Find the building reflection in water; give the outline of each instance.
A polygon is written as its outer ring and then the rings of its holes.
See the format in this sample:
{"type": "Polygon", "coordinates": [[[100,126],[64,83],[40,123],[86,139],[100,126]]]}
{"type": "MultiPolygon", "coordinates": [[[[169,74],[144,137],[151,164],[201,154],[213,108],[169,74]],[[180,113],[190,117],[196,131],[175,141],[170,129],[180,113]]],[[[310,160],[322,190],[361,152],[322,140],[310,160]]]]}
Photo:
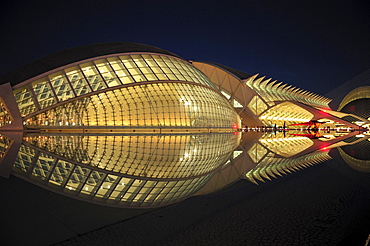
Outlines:
{"type": "MultiPolygon", "coordinates": [[[[295,134],[283,132],[253,133],[213,133],[191,134],[83,134],[50,134],[28,133],[24,136],[11,171],[12,174],[31,183],[64,195],[86,201],[110,206],[139,208],[158,207],[177,202],[194,195],[202,195],[219,190],[241,179],[246,179],[256,184],[312,166],[330,159],[329,149],[340,146],[339,150],[344,160],[356,170],[370,172],[369,156],[366,150],[369,146],[368,135],[359,135],[354,132],[336,138],[312,139],[295,134]]],[[[16,141],[2,134],[0,140],[0,160],[5,160],[7,155],[14,154],[11,147],[16,141]]]]}
{"type": "MultiPolygon", "coordinates": [[[[213,173],[227,161],[234,149],[238,146],[240,139],[240,134],[228,133],[218,134],[149,135],[51,135],[29,134],[24,137],[11,173],[28,181],[65,195],[97,203],[101,203],[114,206],[135,207],[152,207],[161,206],[180,201],[196,192],[209,180],[213,173]]],[[[2,156],[7,152],[11,142],[9,138],[2,136],[2,156]]]]}
{"type": "Polygon", "coordinates": [[[347,139],[346,139],[343,145],[338,148],[340,154],[344,161],[352,168],[358,171],[370,173],[370,140],[369,142],[370,136],[368,135],[360,134],[347,139]]]}

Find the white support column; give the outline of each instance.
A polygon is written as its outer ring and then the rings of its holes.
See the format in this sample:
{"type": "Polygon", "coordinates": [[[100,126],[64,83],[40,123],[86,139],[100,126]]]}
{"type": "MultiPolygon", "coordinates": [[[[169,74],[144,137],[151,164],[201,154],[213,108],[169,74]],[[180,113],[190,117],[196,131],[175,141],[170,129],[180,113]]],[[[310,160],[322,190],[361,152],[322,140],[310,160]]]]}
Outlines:
{"type": "Polygon", "coordinates": [[[9,178],[10,175],[14,164],[16,159],[18,155],[19,149],[22,143],[23,139],[23,132],[17,131],[19,132],[2,132],[1,134],[11,139],[12,141],[11,145],[10,146],[6,151],[5,156],[4,155],[2,159],[0,159],[0,177],[9,178]]]}
{"type": "Polygon", "coordinates": [[[13,120],[12,120],[11,124],[4,125],[4,126],[0,128],[0,130],[23,130],[23,121],[19,110],[18,105],[15,99],[12,88],[10,84],[11,83],[5,83],[7,84],[0,85],[0,96],[5,104],[13,120]]]}

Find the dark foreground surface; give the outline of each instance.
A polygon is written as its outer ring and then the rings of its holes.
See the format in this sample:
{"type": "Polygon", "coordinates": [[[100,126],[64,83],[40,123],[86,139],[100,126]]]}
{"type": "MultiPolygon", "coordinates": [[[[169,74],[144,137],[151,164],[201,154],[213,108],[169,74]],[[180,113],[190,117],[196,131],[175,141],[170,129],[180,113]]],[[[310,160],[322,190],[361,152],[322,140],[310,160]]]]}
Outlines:
{"type": "Polygon", "coordinates": [[[1,219],[0,232],[2,245],[97,245],[363,245],[370,232],[370,174],[356,171],[338,158],[257,186],[244,180],[235,183],[233,189],[229,189],[205,196],[193,197],[175,205],[153,210],[133,210],[109,208],[78,201],[50,192],[13,177],[6,179],[1,178],[1,219]]]}

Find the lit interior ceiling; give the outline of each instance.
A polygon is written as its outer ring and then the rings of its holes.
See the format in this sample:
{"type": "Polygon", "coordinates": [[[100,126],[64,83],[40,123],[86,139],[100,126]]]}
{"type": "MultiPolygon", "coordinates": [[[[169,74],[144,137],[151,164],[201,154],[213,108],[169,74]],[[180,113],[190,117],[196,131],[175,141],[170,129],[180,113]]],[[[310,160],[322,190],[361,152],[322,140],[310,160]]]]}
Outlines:
{"type": "Polygon", "coordinates": [[[260,115],[260,119],[265,125],[269,126],[275,124],[282,126],[282,125],[287,124],[292,124],[302,122],[306,122],[312,119],[314,115],[308,111],[300,107],[293,103],[289,102],[283,102],[270,108],[260,115]]]}

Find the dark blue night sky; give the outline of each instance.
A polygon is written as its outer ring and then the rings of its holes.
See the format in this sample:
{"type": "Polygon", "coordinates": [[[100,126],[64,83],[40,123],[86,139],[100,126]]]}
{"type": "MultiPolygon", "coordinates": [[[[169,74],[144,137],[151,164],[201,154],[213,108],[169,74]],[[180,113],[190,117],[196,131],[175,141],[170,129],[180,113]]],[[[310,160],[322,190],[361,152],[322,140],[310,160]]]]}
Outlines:
{"type": "Polygon", "coordinates": [[[370,68],[370,1],[202,1],[189,1],[1,1],[0,6],[1,47],[0,66],[0,75],[45,55],[69,48],[93,43],[117,41],[125,41],[142,43],[159,47],[177,54],[188,60],[208,60],[251,73],[257,73],[321,94],[325,93],[370,68]]]}

